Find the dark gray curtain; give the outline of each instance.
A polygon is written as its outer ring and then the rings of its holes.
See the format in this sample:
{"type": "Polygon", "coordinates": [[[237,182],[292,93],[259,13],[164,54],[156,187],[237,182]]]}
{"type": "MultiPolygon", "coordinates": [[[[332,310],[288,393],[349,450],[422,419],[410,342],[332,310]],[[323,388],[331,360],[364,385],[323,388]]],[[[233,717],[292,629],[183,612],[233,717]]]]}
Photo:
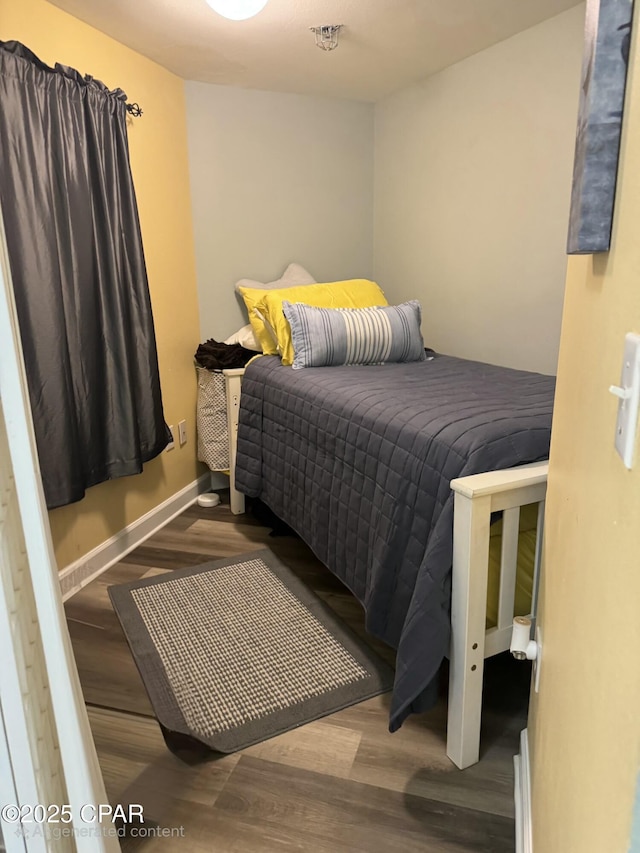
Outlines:
{"type": "Polygon", "coordinates": [[[111,478],[140,473],[143,464],[161,452],[169,440],[163,414],[155,338],[137,207],[128,157],[126,97],[122,90],[109,91],[102,83],[64,66],[48,67],[19,42],[0,42],[0,192],[46,503],[52,508],[82,499],[86,488],[111,478]]]}

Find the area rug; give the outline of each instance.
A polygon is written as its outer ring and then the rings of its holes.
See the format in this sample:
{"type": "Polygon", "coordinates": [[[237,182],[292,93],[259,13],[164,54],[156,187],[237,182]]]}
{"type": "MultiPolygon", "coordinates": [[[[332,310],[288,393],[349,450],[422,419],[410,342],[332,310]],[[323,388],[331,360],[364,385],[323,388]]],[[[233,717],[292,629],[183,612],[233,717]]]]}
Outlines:
{"type": "Polygon", "coordinates": [[[332,611],[267,549],[110,588],[110,596],[159,722],[164,730],[191,738],[221,753],[233,752],[386,691],[392,688],[394,671],[346,627],[332,611]]]}

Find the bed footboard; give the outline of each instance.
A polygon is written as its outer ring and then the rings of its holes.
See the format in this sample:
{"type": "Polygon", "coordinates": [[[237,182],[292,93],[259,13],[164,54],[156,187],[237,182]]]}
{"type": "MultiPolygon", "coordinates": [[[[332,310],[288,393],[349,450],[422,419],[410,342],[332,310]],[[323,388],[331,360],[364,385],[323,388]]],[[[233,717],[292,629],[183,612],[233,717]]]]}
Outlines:
{"type": "Polygon", "coordinates": [[[484,658],[509,649],[514,609],[520,507],[534,503],[539,504],[532,609],[535,615],[548,465],[546,461],[515,468],[479,474],[453,480],[450,487],[455,491],[452,587],[452,630],[447,737],[447,755],[461,770],[479,761],[484,658]],[[491,513],[503,510],[503,527],[497,627],[486,630],[489,540],[491,513]]]}

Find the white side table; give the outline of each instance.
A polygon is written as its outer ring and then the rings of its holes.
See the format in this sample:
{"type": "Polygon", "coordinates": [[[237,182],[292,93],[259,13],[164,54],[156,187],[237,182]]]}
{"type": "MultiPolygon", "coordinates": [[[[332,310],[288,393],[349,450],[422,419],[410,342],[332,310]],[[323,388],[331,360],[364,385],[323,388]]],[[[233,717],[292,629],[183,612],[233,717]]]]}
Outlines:
{"type": "Polygon", "coordinates": [[[242,379],[245,371],[243,367],[236,369],[224,369],[222,372],[225,378],[229,448],[230,505],[232,514],[241,514],[245,512],[245,496],[235,488],[235,475],[239,410],[242,379]]]}

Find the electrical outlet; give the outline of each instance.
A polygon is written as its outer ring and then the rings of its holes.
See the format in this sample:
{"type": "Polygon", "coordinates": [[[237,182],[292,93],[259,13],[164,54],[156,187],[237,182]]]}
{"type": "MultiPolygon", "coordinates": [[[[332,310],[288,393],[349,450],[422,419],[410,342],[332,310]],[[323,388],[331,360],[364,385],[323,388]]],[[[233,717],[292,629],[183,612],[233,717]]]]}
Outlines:
{"type": "Polygon", "coordinates": [[[174,429],[173,425],[169,425],[169,430],[171,431],[172,439],[170,443],[165,447],[165,452],[169,452],[175,448],[175,438],[174,429]]]}
{"type": "Polygon", "coordinates": [[[178,423],[179,439],[179,443],[182,447],[187,441],[187,431],[186,420],[183,420],[178,423]]]}

